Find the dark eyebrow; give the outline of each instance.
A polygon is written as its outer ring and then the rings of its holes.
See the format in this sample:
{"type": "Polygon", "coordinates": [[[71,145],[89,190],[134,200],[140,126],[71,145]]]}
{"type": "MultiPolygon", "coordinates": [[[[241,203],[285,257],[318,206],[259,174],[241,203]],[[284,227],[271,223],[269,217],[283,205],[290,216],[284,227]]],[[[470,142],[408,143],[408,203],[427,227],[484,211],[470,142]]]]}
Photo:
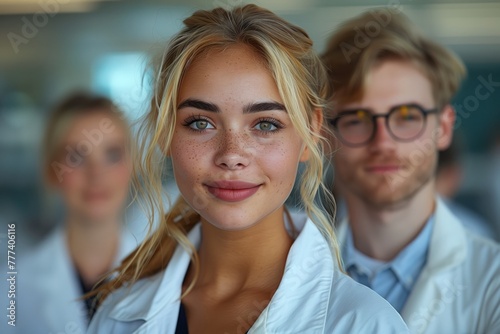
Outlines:
{"type": "MultiPolygon", "coordinates": [[[[286,112],[286,108],[283,104],[276,102],[263,102],[261,103],[254,103],[247,105],[243,108],[243,113],[250,113],[266,111],[277,110],[281,110],[286,112]]],[[[206,102],[200,100],[194,99],[187,99],[180,103],[177,109],[188,107],[192,107],[198,109],[217,113],[221,111],[218,106],[212,103],[206,102]]]]}
{"type": "Polygon", "coordinates": [[[182,102],[181,102],[177,108],[178,109],[184,108],[187,107],[192,107],[198,109],[216,113],[220,112],[220,110],[217,105],[199,100],[195,99],[187,99],[182,102]]]}
{"type": "Polygon", "coordinates": [[[284,105],[280,103],[276,102],[263,102],[261,103],[256,103],[250,104],[244,107],[243,113],[250,113],[275,110],[287,111],[284,105]]]}

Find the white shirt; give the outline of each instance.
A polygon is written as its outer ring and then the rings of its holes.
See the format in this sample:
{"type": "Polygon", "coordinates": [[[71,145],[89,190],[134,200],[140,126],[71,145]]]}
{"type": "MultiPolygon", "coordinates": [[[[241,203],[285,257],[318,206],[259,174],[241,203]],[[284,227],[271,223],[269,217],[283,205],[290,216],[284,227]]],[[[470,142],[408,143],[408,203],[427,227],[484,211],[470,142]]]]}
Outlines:
{"type": "MultiPolygon", "coordinates": [[[[313,222],[303,215],[294,215],[293,222],[296,228],[301,231],[289,251],[283,277],[277,290],[269,303],[258,317],[248,333],[312,333],[342,333],[408,333],[407,329],[397,312],[384,300],[371,290],[357,283],[341,272],[335,264],[333,255],[327,242],[313,222]]],[[[177,322],[182,285],[190,260],[189,255],[182,247],[178,246],[166,269],[153,276],[140,280],[131,286],[121,288],[114,292],[104,301],[91,322],[88,333],[117,334],[135,333],[140,334],[174,334],[177,322]]],[[[201,241],[201,228],[199,223],[188,233],[188,239],[198,248],[201,241]]]]}
{"type": "MultiPolygon", "coordinates": [[[[445,333],[464,334],[476,333],[481,334],[495,334],[500,333],[500,246],[492,241],[479,237],[467,231],[459,220],[455,217],[438,197],[435,215],[435,223],[432,233],[426,263],[415,284],[401,313],[409,328],[411,333],[430,333],[441,334],[445,333]]],[[[338,234],[340,243],[345,242],[347,221],[343,221],[339,227],[338,234]]]]}
{"type": "MultiPolygon", "coordinates": [[[[16,296],[16,327],[7,324],[6,309],[2,315],[0,326],[0,333],[37,334],[84,334],[87,329],[87,311],[84,302],[78,299],[82,294],[81,286],[77,274],[70,258],[65,235],[63,229],[59,228],[37,247],[23,257],[19,257],[16,262],[17,267],[16,296]]],[[[137,246],[137,242],[132,234],[124,231],[120,243],[116,264],[133,250],[137,246]]],[[[7,294],[4,289],[5,283],[2,277],[0,301],[7,306],[7,294]]]]}

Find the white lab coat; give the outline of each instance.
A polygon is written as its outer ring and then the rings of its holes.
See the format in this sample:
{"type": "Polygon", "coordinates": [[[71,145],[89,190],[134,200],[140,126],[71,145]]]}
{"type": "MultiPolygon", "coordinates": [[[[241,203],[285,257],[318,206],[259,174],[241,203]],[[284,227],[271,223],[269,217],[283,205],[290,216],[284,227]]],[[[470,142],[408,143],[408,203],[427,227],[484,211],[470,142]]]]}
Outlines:
{"type": "MultiPolygon", "coordinates": [[[[259,314],[254,315],[257,319],[248,333],[312,333],[337,333],[341,334],[352,333],[408,333],[406,326],[395,310],[384,300],[369,289],[357,283],[341,272],[335,264],[332,253],[326,241],[313,222],[303,215],[294,215],[293,223],[300,232],[289,252],[283,277],[279,286],[267,307],[259,314]]],[[[119,289],[110,295],[99,308],[90,325],[88,333],[111,334],[157,334],[171,334],[175,333],[180,303],[181,288],[190,260],[188,253],[178,246],[167,268],[154,276],[142,279],[131,286],[119,289]]],[[[191,242],[198,248],[201,238],[201,229],[198,223],[188,235],[191,242]]]]}
{"type": "MultiPolygon", "coordinates": [[[[0,325],[0,333],[35,334],[82,334],[86,332],[88,322],[84,302],[77,299],[82,295],[78,277],[70,258],[63,229],[59,228],[38,246],[25,256],[17,259],[16,306],[16,326],[12,327],[3,319],[0,325]]],[[[120,243],[119,253],[115,263],[116,264],[134,249],[138,243],[131,233],[124,231],[120,243]]],[[[3,306],[7,297],[3,290],[0,298],[3,306]]],[[[4,282],[0,286],[5,287],[4,282]]]]}
{"type": "MultiPolygon", "coordinates": [[[[432,232],[427,261],[401,313],[409,328],[411,333],[445,334],[449,333],[458,334],[496,334],[500,333],[500,246],[492,241],[480,237],[467,231],[459,220],[451,213],[442,200],[438,198],[435,215],[435,224],[432,232]]],[[[338,229],[338,236],[341,244],[346,241],[347,221],[343,220],[338,229]]]]}

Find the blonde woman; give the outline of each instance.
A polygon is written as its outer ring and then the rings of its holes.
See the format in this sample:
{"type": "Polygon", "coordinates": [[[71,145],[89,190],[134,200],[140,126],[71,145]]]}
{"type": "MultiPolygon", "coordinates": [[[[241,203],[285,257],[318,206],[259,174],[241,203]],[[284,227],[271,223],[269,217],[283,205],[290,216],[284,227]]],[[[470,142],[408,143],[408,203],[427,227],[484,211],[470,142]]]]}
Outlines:
{"type": "Polygon", "coordinates": [[[48,185],[61,196],[64,212],[60,226],[37,247],[18,260],[18,284],[15,299],[17,305],[15,326],[7,325],[7,321],[2,321],[0,333],[83,333],[87,330],[93,300],[80,300],[81,296],[91,290],[97,282],[137,246],[135,238],[122,228],[130,185],[132,166],[129,147],[130,141],[129,127],[119,111],[109,99],[85,93],[79,93],[67,97],[54,111],[49,119],[43,147],[44,159],[44,175],[48,185]]]}
{"type": "Polygon", "coordinates": [[[102,303],[89,329],[91,333],[407,333],[406,328],[399,316],[387,303],[346,276],[341,269],[335,236],[329,222],[313,199],[322,186],[322,154],[319,146],[324,100],[328,95],[326,75],[306,33],[266,10],[252,4],[229,11],[219,8],[209,11],[198,11],[184,21],[185,27],[171,42],[162,61],[154,99],[144,127],[143,160],[140,177],[152,210],[161,206],[159,157],[171,157],[174,176],[181,193],[180,198],[151,237],[123,262],[116,277],[96,291],[102,303]],[[307,165],[300,184],[305,214],[290,215],[284,205],[296,178],[298,165],[302,162],[307,165]]]}

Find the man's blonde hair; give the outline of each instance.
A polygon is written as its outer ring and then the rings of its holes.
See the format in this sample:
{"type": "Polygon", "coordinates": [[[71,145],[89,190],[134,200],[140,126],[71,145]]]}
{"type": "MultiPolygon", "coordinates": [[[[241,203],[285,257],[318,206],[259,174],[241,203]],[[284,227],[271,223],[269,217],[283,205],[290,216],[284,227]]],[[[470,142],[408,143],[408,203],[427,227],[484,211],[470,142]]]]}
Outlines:
{"type": "Polygon", "coordinates": [[[403,14],[393,8],[378,8],[367,12],[344,22],[328,41],[326,50],[321,57],[329,73],[329,79],[334,91],[333,99],[335,103],[342,104],[358,100],[363,96],[364,86],[367,73],[375,66],[388,59],[394,59],[410,61],[416,64],[430,80],[432,86],[436,107],[441,108],[448,104],[458,88],[466,72],[463,62],[450,51],[423,35],[419,29],[403,14]]]}

